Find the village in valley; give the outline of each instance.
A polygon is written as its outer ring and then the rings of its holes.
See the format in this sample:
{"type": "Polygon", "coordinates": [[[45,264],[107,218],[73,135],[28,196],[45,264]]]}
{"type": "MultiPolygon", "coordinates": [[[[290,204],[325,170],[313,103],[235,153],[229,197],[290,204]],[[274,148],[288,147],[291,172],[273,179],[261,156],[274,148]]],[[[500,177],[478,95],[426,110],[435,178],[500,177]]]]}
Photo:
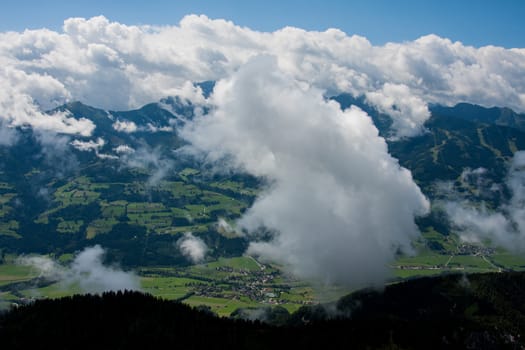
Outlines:
{"type": "Polygon", "coordinates": [[[140,270],[144,290],[154,295],[177,300],[193,305],[204,304],[210,306],[213,311],[221,315],[230,313],[239,307],[258,307],[266,305],[281,305],[290,311],[294,311],[303,305],[310,305],[318,302],[315,296],[314,289],[307,283],[296,279],[284,273],[276,266],[261,263],[252,257],[244,256],[232,258],[221,258],[215,261],[187,267],[153,268],[144,268],[140,270]]]}

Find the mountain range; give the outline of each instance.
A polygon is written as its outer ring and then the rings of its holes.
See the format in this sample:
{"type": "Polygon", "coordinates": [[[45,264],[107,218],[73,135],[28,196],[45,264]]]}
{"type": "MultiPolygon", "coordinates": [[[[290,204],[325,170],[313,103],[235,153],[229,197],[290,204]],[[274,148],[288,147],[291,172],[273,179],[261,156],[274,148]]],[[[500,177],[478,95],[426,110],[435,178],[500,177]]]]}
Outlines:
{"type": "MultiPolygon", "coordinates": [[[[216,224],[220,221],[232,224],[253,202],[264,181],[244,173],[225,173],[217,170],[206,160],[187,151],[188,144],[180,134],[181,127],[194,117],[195,105],[176,96],[129,111],[105,111],[74,101],[49,112],[66,112],[72,117],[89,119],[96,127],[91,137],[52,134],[27,128],[18,128],[18,142],[8,146],[0,146],[0,244],[3,254],[40,253],[62,255],[98,243],[109,249],[109,259],[131,266],[189,263],[171,242],[184,232],[190,231],[200,236],[211,249],[210,257],[241,255],[249,242],[246,237],[235,234],[234,229],[216,224]]],[[[486,169],[485,178],[494,183],[502,183],[508,170],[510,160],[516,151],[525,149],[525,115],[516,113],[507,108],[489,108],[463,103],[450,107],[434,105],[422,135],[410,138],[388,139],[391,122],[388,116],[369,106],[364,98],[344,94],[332,97],[344,109],[354,104],[369,114],[382,135],[387,138],[389,150],[402,166],[409,169],[425,195],[433,201],[447,196],[436,184],[449,181],[462,195],[480,199],[480,192],[461,179],[465,169],[486,169]]],[[[432,228],[442,235],[450,234],[450,225],[443,221],[438,207],[427,217],[418,221],[421,231],[432,228]]],[[[510,195],[504,191],[482,199],[495,206],[510,195]]],[[[203,83],[205,93],[210,93],[214,83],[203,83]]],[[[206,107],[202,107],[199,113],[207,113],[206,107]]]]}

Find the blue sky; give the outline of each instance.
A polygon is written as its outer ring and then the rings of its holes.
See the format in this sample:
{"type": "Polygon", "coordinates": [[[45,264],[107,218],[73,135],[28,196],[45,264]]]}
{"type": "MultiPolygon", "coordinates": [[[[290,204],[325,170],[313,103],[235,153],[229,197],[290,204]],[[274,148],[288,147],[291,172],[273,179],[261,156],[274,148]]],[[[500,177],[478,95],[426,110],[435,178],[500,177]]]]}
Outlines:
{"type": "Polygon", "coordinates": [[[76,0],[72,1],[58,0],[3,0],[0,15],[0,31],[47,27],[54,30],[60,30],[64,19],[71,17],[90,17],[102,14],[111,20],[127,24],[152,24],[156,25],[177,24],[184,15],[193,13],[231,20],[239,25],[262,31],[273,31],[287,25],[313,30],[324,30],[330,27],[336,27],[350,34],[364,35],[374,44],[412,40],[421,36],[432,33],[474,46],[495,45],[507,47],[525,47],[525,1],[521,0],[347,0],[267,0],[263,1],[233,0],[191,0],[182,1],[152,0],[148,1],[138,0],[117,1],[99,0],[76,0]]]}

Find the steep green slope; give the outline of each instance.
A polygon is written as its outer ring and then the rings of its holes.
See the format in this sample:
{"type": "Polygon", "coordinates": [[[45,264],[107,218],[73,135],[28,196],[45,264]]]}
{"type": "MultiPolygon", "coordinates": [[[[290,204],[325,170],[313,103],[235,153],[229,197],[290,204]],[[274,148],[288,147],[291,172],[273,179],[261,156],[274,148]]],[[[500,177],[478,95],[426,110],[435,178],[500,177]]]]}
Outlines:
{"type": "Polygon", "coordinates": [[[401,164],[412,171],[413,176],[423,187],[426,193],[432,195],[430,187],[434,181],[456,180],[466,168],[474,169],[482,167],[490,171],[486,174],[495,181],[501,182],[507,173],[508,162],[516,151],[525,149],[525,133],[513,128],[488,124],[481,124],[450,116],[433,115],[425,125],[428,132],[420,136],[389,143],[389,149],[394,156],[399,159],[401,164]]]}
{"type": "Polygon", "coordinates": [[[232,222],[254,201],[259,181],[247,175],[222,175],[206,170],[199,161],[187,155],[173,153],[185,143],[178,135],[178,129],[185,118],[192,118],[193,106],[176,99],[166,99],[137,110],[124,112],[109,112],[74,102],[57,109],[67,111],[77,118],[88,118],[97,126],[92,137],[58,135],[35,132],[30,129],[20,129],[18,142],[11,146],[0,146],[0,255],[8,253],[20,254],[29,252],[60,255],[73,252],[89,245],[100,243],[109,248],[109,260],[117,260],[126,265],[184,264],[188,261],[181,255],[175,243],[184,232],[191,232],[205,240],[210,248],[210,257],[240,255],[246,247],[246,240],[216,226],[219,218],[232,222]],[[136,130],[119,130],[114,124],[118,122],[135,123],[136,130]],[[75,142],[92,147],[84,150],[74,147],[75,142]]]}
{"type": "MultiPolygon", "coordinates": [[[[216,227],[219,218],[232,222],[250,206],[259,190],[262,181],[243,174],[218,174],[205,163],[179,151],[186,142],[178,136],[180,126],[193,117],[193,104],[177,98],[168,98],[132,111],[106,111],[74,102],[57,108],[77,118],[87,118],[97,126],[92,137],[52,135],[20,128],[18,142],[10,147],[0,146],[0,242],[3,254],[28,252],[60,254],[70,253],[89,245],[99,243],[110,246],[110,259],[123,259],[125,264],[184,263],[173,244],[183,232],[191,231],[205,239],[212,249],[211,256],[240,254],[248,241],[216,227]],[[77,140],[80,144],[101,144],[85,150],[72,147],[77,140]]],[[[454,107],[432,106],[432,116],[425,125],[427,131],[420,136],[388,142],[390,151],[413,175],[425,194],[433,201],[446,195],[437,184],[446,181],[451,182],[455,191],[476,201],[476,190],[461,178],[465,169],[485,168],[484,178],[493,183],[502,184],[505,178],[509,161],[516,151],[525,149],[525,133],[520,130],[522,115],[503,109],[460,104],[454,107]]],[[[451,233],[446,220],[437,209],[428,217],[419,219],[418,223],[427,240],[422,243],[426,249],[441,254],[453,254],[458,246],[442,236],[451,233]]],[[[355,104],[369,113],[383,135],[388,136],[391,119],[369,106],[364,98],[344,94],[333,98],[345,108],[355,104]]],[[[509,195],[506,191],[485,199],[494,207],[509,195]]]]}

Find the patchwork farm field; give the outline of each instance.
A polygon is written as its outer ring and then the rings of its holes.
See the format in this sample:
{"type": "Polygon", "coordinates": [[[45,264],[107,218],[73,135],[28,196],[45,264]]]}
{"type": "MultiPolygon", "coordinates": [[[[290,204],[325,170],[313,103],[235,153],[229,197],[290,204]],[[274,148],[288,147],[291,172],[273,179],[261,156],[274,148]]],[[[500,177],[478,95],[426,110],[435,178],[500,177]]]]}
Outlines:
{"type": "MultiPolygon", "coordinates": [[[[119,224],[129,225],[145,229],[147,234],[178,234],[186,232],[205,232],[221,218],[228,221],[238,218],[253,201],[258,192],[257,185],[245,184],[242,180],[233,181],[227,177],[209,179],[201,175],[199,170],[191,168],[184,168],[164,180],[153,183],[146,181],[149,175],[131,170],[124,182],[109,182],[95,176],[81,175],[65,180],[52,180],[42,192],[42,196],[45,200],[38,208],[39,212],[29,218],[13,210],[19,199],[16,186],[6,182],[0,182],[0,235],[11,236],[17,238],[32,235],[34,231],[43,230],[63,235],[70,235],[71,239],[82,239],[91,240],[98,236],[110,233],[119,224]],[[33,224],[20,226],[20,222],[29,222],[33,224]]],[[[36,175],[31,172],[25,175],[30,178],[36,175]]]]}
{"type": "MultiPolygon", "coordinates": [[[[292,312],[305,305],[334,301],[352,291],[342,287],[315,286],[306,282],[294,279],[282,272],[280,267],[261,263],[249,256],[242,257],[222,258],[201,264],[182,267],[145,267],[136,269],[135,273],[139,276],[142,290],[155,296],[171,300],[178,300],[193,306],[204,306],[221,316],[228,316],[239,308],[250,308],[274,306],[281,306],[292,312]]],[[[449,273],[500,272],[502,264],[506,264],[505,269],[524,269],[523,258],[506,253],[498,253],[488,257],[473,255],[426,255],[399,258],[392,266],[392,282],[411,278],[449,273]]],[[[33,268],[14,264],[2,264],[0,268],[0,299],[4,307],[13,303],[22,303],[33,298],[55,298],[82,292],[77,286],[65,286],[58,281],[42,284],[33,268]]]]}
{"type": "MultiPolygon", "coordinates": [[[[181,301],[193,306],[204,305],[221,316],[227,316],[239,308],[281,306],[292,312],[304,305],[333,301],[352,291],[346,288],[321,286],[297,280],[284,273],[282,267],[270,264],[264,264],[249,256],[240,256],[246,249],[246,243],[232,225],[253,202],[260,189],[260,184],[250,178],[208,177],[201,175],[199,170],[186,167],[161,181],[150,183],[146,181],[148,173],[132,172],[131,179],[107,179],[87,174],[49,183],[45,207],[31,217],[32,225],[22,224],[27,218],[17,216],[16,206],[20,196],[15,185],[0,181],[0,235],[17,239],[42,231],[63,240],[63,249],[57,249],[48,255],[64,265],[70,263],[75,253],[87,246],[98,244],[108,248],[111,263],[120,264],[137,275],[143,291],[162,298],[181,301]],[[204,263],[190,266],[177,247],[178,240],[189,232],[206,241],[209,251],[204,263]]],[[[422,237],[414,243],[416,256],[399,256],[390,266],[391,272],[390,282],[445,273],[496,272],[506,270],[525,270],[525,259],[499,250],[465,244],[452,234],[443,234],[427,224],[422,230],[422,237]]],[[[54,298],[83,292],[77,285],[64,285],[59,279],[43,278],[33,269],[16,264],[16,256],[2,256],[3,263],[0,267],[0,306],[6,307],[13,303],[24,303],[36,298],[54,298]]],[[[25,176],[38,176],[34,171],[25,176]]]]}
{"type": "MultiPolygon", "coordinates": [[[[293,312],[303,305],[315,303],[317,299],[314,289],[306,283],[297,281],[286,276],[273,266],[261,264],[252,258],[246,256],[227,259],[223,258],[209,263],[187,267],[157,267],[139,268],[136,272],[140,278],[141,289],[146,292],[158,297],[171,300],[178,300],[193,306],[204,305],[210,307],[212,311],[222,316],[227,316],[239,308],[280,305],[293,312]]],[[[4,303],[22,303],[33,298],[55,298],[70,295],[81,292],[78,286],[66,286],[59,281],[52,281],[45,283],[38,279],[33,270],[29,267],[9,264],[0,265],[0,297],[4,303]]]]}

